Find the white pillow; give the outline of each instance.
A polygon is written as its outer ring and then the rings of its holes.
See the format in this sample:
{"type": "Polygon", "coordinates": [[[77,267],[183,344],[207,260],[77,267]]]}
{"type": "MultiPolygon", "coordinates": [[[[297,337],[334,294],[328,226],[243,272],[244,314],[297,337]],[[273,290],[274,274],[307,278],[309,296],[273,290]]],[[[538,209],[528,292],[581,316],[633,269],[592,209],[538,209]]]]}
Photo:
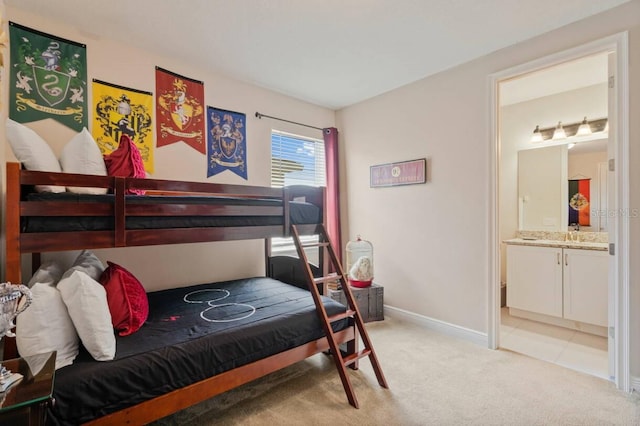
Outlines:
{"type": "Polygon", "coordinates": [[[62,270],[58,264],[47,262],[41,266],[33,276],[29,283],[33,298],[32,303],[26,310],[16,317],[16,340],[17,348],[21,356],[30,356],[56,350],[57,354],[55,368],[57,369],[71,364],[79,352],[79,339],[66,306],[63,301],[60,292],[55,286],[62,276],[62,270]]]}
{"type": "MultiPolygon", "coordinates": [[[[53,152],[45,140],[44,140],[33,130],[25,126],[10,119],[7,119],[6,132],[7,139],[17,160],[24,165],[27,170],[39,171],[60,172],[62,171],[59,163],[53,152]]],[[[41,192],[65,192],[65,187],[61,186],[41,185],[36,185],[35,190],[41,192]]]]}
{"type": "Polygon", "coordinates": [[[90,251],[85,249],[78,256],[70,269],[81,271],[85,273],[95,281],[99,281],[100,277],[104,271],[105,267],[101,260],[90,251]]]}
{"type": "MultiPolygon", "coordinates": [[[[83,127],[83,130],[71,139],[65,146],[62,151],[60,158],[60,164],[63,172],[103,176],[107,176],[107,169],[101,152],[95,141],[87,129],[83,127]]],[[[107,194],[107,188],[71,187],[66,187],[69,192],[84,194],[107,194]]]]}
{"type": "Polygon", "coordinates": [[[115,336],[107,301],[106,291],[101,284],[81,270],[72,269],[67,270],[57,285],[79,337],[87,351],[98,361],[108,361],[114,359],[116,348],[115,336]]]}

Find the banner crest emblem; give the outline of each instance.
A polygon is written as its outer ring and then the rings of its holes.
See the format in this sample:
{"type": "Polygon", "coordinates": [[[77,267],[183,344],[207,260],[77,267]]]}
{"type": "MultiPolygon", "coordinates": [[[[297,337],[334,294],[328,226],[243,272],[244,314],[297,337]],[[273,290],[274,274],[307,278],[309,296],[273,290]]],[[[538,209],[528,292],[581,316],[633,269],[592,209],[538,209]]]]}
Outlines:
{"type": "Polygon", "coordinates": [[[71,77],[67,74],[51,69],[47,69],[44,67],[33,66],[33,74],[35,83],[38,93],[50,106],[54,106],[64,101],[68,93],[71,77]]]}

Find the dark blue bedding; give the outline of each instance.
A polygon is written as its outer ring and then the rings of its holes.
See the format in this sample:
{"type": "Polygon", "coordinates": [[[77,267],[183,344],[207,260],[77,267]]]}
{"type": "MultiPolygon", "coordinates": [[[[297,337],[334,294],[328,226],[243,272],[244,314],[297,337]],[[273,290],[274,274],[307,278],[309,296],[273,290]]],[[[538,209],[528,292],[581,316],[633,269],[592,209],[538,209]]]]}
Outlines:
{"type": "MultiPolygon", "coordinates": [[[[324,335],[311,295],[308,291],[268,278],[261,277],[194,286],[149,293],[149,316],[142,328],[130,336],[118,337],[115,361],[96,362],[86,352],[82,352],[72,365],[59,369],[56,373],[54,395],[57,404],[49,410],[49,424],[78,424],[111,413],[215,375],[320,338],[324,335]]],[[[345,307],[329,298],[322,297],[329,316],[345,311],[345,307]]],[[[347,320],[332,323],[336,331],[347,327],[347,320]]]]}
{"type": "MultiPolygon", "coordinates": [[[[208,227],[262,226],[283,225],[283,216],[253,215],[242,216],[234,215],[216,215],[214,216],[132,216],[126,218],[125,228],[131,230],[177,228],[208,227]]],[[[49,216],[45,217],[35,216],[24,216],[21,224],[22,232],[29,233],[38,232],[97,231],[114,230],[114,218],[102,216],[49,216]]],[[[250,198],[182,196],[171,197],[146,196],[126,195],[127,202],[142,205],[148,205],[172,203],[180,204],[222,206],[249,206],[282,207],[282,202],[278,200],[250,198]]],[[[27,201],[42,201],[78,203],[114,203],[114,195],[97,195],[66,193],[30,193],[27,197],[27,201]]],[[[322,212],[319,207],[310,203],[297,201],[290,201],[290,223],[299,225],[308,224],[322,223],[322,212]]]]}

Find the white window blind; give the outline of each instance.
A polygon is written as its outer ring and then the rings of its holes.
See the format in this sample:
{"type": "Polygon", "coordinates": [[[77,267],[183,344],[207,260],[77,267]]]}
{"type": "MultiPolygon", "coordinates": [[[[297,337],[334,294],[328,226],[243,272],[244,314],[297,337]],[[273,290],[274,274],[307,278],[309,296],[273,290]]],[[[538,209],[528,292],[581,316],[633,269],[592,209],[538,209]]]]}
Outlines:
{"type": "MultiPolygon", "coordinates": [[[[322,140],[314,139],[272,130],[271,145],[271,186],[280,188],[284,186],[295,185],[326,186],[326,174],[324,144],[322,140]]],[[[291,238],[272,238],[272,254],[277,255],[284,255],[297,256],[296,250],[291,238]]],[[[315,253],[308,250],[306,254],[312,263],[318,264],[318,254],[316,249],[315,253]]],[[[317,241],[317,236],[300,238],[304,242],[317,241]]]]}
{"type": "Polygon", "coordinates": [[[272,187],[280,187],[299,184],[314,186],[326,186],[324,142],[320,140],[308,138],[276,131],[272,131],[272,152],[271,183],[272,187]]]}

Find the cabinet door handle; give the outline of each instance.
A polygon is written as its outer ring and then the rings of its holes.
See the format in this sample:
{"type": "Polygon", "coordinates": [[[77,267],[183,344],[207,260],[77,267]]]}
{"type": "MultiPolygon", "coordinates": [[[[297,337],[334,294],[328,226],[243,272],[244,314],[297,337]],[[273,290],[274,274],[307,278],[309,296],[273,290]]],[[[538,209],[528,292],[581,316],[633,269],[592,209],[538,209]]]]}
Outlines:
{"type": "Polygon", "coordinates": [[[565,266],[568,266],[568,254],[566,254],[564,255],[565,259],[565,266]]]}
{"type": "Polygon", "coordinates": [[[559,265],[561,264],[560,257],[561,256],[559,251],[557,254],[557,264],[559,265]]]}

